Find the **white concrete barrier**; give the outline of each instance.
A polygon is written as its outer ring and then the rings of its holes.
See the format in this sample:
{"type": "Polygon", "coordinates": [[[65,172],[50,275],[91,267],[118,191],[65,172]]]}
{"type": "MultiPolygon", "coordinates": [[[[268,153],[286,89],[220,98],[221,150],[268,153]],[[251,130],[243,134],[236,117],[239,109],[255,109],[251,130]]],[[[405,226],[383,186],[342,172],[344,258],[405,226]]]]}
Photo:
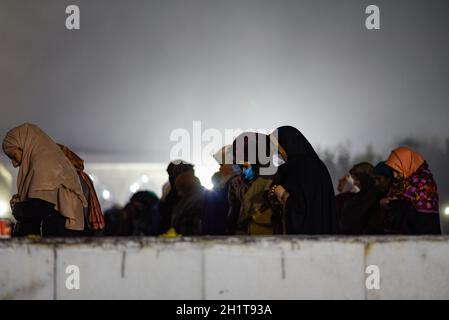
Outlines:
{"type": "Polygon", "coordinates": [[[193,238],[171,239],[148,238],[136,239],[79,239],[31,241],[26,240],[0,241],[0,299],[409,299],[449,299],[449,237],[240,237],[227,238],[193,238]],[[379,287],[376,288],[377,275],[379,287]]]}

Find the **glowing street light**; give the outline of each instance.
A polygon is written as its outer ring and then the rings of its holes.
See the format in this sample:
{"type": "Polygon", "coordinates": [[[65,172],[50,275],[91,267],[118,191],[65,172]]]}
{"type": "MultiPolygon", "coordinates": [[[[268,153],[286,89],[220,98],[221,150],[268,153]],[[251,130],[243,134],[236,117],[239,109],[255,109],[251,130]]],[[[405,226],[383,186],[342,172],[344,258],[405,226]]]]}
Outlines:
{"type": "Polygon", "coordinates": [[[449,207],[446,207],[444,211],[444,214],[449,216],[449,207]]]}
{"type": "Polygon", "coordinates": [[[140,187],[139,183],[136,182],[132,184],[131,185],[129,188],[130,192],[133,193],[134,193],[138,191],[140,187]]]}
{"type": "Polygon", "coordinates": [[[105,200],[109,200],[111,195],[109,190],[107,190],[105,189],[102,194],[103,199],[105,200]]]}

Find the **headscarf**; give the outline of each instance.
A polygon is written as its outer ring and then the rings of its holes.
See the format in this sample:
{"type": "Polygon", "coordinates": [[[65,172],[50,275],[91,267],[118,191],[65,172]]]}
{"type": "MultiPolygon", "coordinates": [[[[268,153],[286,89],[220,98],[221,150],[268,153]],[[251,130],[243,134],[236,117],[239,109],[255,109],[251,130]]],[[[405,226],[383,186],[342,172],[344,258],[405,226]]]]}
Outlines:
{"type": "Polygon", "coordinates": [[[190,172],[194,173],[194,166],[182,160],[175,160],[170,162],[167,168],[167,172],[169,176],[169,185],[165,190],[167,193],[163,195],[159,205],[160,214],[161,218],[160,227],[160,233],[165,233],[169,230],[171,223],[172,218],[171,218],[173,210],[180,200],[176,187],[175,182],[177,177],[184,172],[190,172]]]}
{"type": "Polygon", "coordinates": [[[275,130],[270,136],[271,142],[278,147],[279,151],[281,155],[286,161],[290,158],[293,158],[301,156],[305,156],[315,158],[319,158],[312,146],[302,133],[294,127],[290,126],[282,126],[275,130]]]}
{"type": "Polygon", "coordinates": [[[300,234],[332,234],[337,232],[336,210],[335,203],[335,196],[331,179],[328,171],[325,165],[320,159],[311,145],[298,129],[290,126],[284,126],[277,129],[270,136],[271,141],[276,145],[280,153],[283,150],[286,162],[279,167],[276,180],[285,188],[290,195],[284,209],[287,221],[287,233],[300,234]]]}
{"type": "Polygon", "coordinates": [[[373,172],[373,176],[382,176],[390,178],[393,178],[393,172],[391,168],[386,165],[386,161],[381,161],[374,167],[373,172]]]}
{"type": "Polygon", "coordinates": [[[232,158],[232,154],[233,150],[232,145],[226,145],[213,154],[214,159],[216,160],[218,164],[222,165],[223,164],[231,164],[233,159],[232,158]]]}
{"type": "Polygon", "coordinates": [[[205,192],[199,180],[192,171],[182,172],[176,179],[175,184],[180,194],[180,200],[173,209],[171,216],[171,226],[175,229],[177,233],[187,236],[192,235],[201,235],[201,218],[204,202],[205,192]]]}
{"type": "Polygon", "coordinates": [[[253,168],[249,170],[257,170],[257,175],[264,176],[268,176],[272,175],[268,169],[268,173],[259,169],[269,167],[271,164],[271,159],[270,155],[272,150],[272,144],[270,144],[270,138],[266,134],[254,132],[244,132],[235,138],[232,145],[232,150],[227,151],[229,155],[232,151],[233,164],[249,166],[250,164],[253,168]]]}
{"type": "Polygon", "coordinates": [[[171,162],[170,162],[167,168],[167,172],[169,176],[169,181],[173,189],[174,186],[175,188],[175,181],[177,177],[181,174],[185,172],[190,172],[194,173],[194,165],[186,162],[182,160],[175,160],[171,162]]]}
{"type": "Polygon", "coordinates": [[[22,151],[22,158],[17,178],[18,195],[20,201],[25,201],[31,198],[38,198],[54,204],[57,211],[67,218],[65,225],[67,229],[80,231],[84,230],[84,211],[83,207],[87,206],[87,202],[84,196],[78,175],[74,168],[58,146],[53,140],[36,125],[26,123],[9,131],[3,141],[3,150],[8,157],[12,156],[14,150],[18,148],[22,151]]]}
{"type": "Polygon", "coordinates": [[[404,178],[399,180],[395,179],[392,184],[388,196],[397,198],[409,202],[416,211],[424,213],[439,213],[439,200],[437,186],[429,167],[421,155],[414,151],[405,147],[399,147],[392,152],[386,163],[391,168],[400,172],[404,178]]]}
{"type": "Polygon", "coordinates": [[[370,163],[366,162],[362,162],[353,166],[349,171],[351,175],[360,181],[360,187],[361,191],[364,191],[368,189],[374,185],[375,183],[373,176],[373,167],[370,163]]]}
{"type": "Polygon", "coordinates": [[[193,172],[189,171],[187,171],[179,174],[176,179],[175,184],[176,188],[180,194],[181,197],[185,197],[198,190],[198,189],[202,189],[201,183],[199,179],[195,176],[193,172]]]}
{"type": "Polygon", "coordinates": [[[100,230],[104,229],[105,225],[104,217],[101,208],[94,186],[93,182],[90,178],[88,174],[84,172],[84,160],[82,159],[76,154],[66,146],[59,144],[58,145],[72,164],[78,173],[78,174],[87,186],[89,191],[88,206],[88,219],[90,226],[91,230],[100,230]]]}
{"type": "Polygon", "coordinates": [[[409,178],[424,162],[424,160],[420,154],[406,147],[398,147],[392,151],[386,163],[389,167],[396,171],[401,173],[404,178],[409,178]]]}
{"type": "Polygon", "coordinates": [[[352,176],[360,182],[360,188],[359,192],[342,204],[338,209],[340,229],[340,233],[347,234],[376,234],[383,233],[382,217],[380,213],[380,208],[379,204],[380,198],[379,192],[375,184],[375,181],[373,175],[373,166],[367,162],[363,162],[353,166],[350,171],[350,175],[352,176]]]}

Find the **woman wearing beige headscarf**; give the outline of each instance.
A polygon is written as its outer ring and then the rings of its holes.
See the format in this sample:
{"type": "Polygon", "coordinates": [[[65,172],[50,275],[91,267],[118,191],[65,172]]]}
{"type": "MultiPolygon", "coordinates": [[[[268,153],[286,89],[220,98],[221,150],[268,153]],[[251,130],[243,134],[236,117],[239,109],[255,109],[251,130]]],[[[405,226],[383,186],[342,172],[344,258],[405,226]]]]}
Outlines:
{"type": "Polygon", "coordinates": [[[13,129],[8,132],[3,142],[3,149],[5,153],[11,160],[14,167],[19,167],[17,182],[18,193],[11,200],[13,214],[18,222],[17,227],[13,233],[17,236],[24,236],[32,234],[39,234],[43,236],[75,236],[82,235],[85,228],[84,217],[84,209],[87,205],[77,172],[56,143],[36,125],[26,123],[13,129]]]}

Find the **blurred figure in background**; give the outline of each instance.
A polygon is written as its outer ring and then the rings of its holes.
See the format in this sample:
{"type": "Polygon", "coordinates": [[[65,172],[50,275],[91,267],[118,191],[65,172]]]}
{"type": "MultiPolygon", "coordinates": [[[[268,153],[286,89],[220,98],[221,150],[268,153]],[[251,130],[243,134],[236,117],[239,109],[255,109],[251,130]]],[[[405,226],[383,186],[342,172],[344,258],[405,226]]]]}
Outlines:
{"type": "Polygon", "coordinates": [[[380,199],[379,202],[380,210],[382,218],[383,228],[383,233],[388,233],[389,226],[388,217],[385,208],[381,204],[381,200],[387,197],[388,193],[390,189],[393,178],[393,170],[386,165],[386,161],[381,161],[375,166],[373,170],[373,174],[375,181],[376,186],[379,192],[380,199]]]}
{"type": "Polygon", "coordinates": [[[218,171],[214,173],[211,178],[212,186],[212,191],[220,189],[222,186],[222,179],[223,179],[222,175],[220,171],[218,171]]]}
{"type": "Polygon", "coordinates": [[[155,193],[148,191],[139,191],[134,194],[123,210],[125,211],[130,222],[131,231],[131,235],[136,236],[154,236],[158,234],[160,218],[159,211],[159,199],[155,193]]]}
{"type": "Polygon", "coordinates": [[[275,130],[270,136],[272,143],[276,146],[280,156],[284,163],[279,166],[275,182],[270,191],[270,198],[275,197],[282,207],[282,233],[289,234],[334,234],[338,231],[334,190],[330,176],[326,166],[320,159],[311,145],[298,129],[290,126],[284,126],[275,130]]]}
{"type": "Polygon", "coordinates": [[[439,203],[437,186],[432,174],[427,163],[420,154],[406,147],[399,147],[392,151],[386,163],[387,166],[393,170],[393,180],[387,197],[381,200],[381,204],[386,210],[388,225],[388,232],[398,234],[441,234],[439,215],[439,203]]]}
{"type": "Polygon", "coordinates": [[[207,235],[222,235],[231,234],[231,228],[229,224],[229,212],[230,208],[228,196],[231,178],[240,175],[240,166],[232,164],[232,146],[225,146],[215,153],[214,156],[215,160],[220,164],[220,170],[213,175],[212,180],[214,187],[212,190],[205,190],[205,197],[204,208],[202,218],[202,234],[207,235]],[[225,163],[228,158],[229,162],[225,163]]]}
{"type": "Polygon", "coordinates": [[[336,211],[337,221],[341,221],[341,213],[346,203],[353,199],[354,196],[360,191],[359,187],[355,185],[354,180],[350,173],[346,173],[343,177],[340,178],[338,183],[337,188],[338,193],[335,198],[336,202],[336,211]]]}
{"type": "Polygon", "coordinates": [[[235,154],[235,162],[240,165],[243,174],[232,179],[229,194],[230,201],[234,204],[239,203],[240,209],[235,230],[236,234],[247,235],[272,235],[274,232],[273,217],[273,212],[269,202],[266,198],[273,180],[272,176],[261,175],[260,167],[270,165],[261,163],[259,156],[259,149],[263,144],[267,151],[269,151],[270,141],[267,135],[253,132],[245,132],[238,136],[233,143],[233,147],[235,154]]]}
{"type": "Polygon", "coordinates": [[[184,236],[192,236],[201,235],[201,220],[203,209],[205,191],[198,178],[194,174],[193,170],[189,170],[183,172],[176,176],[175,187],[178,193],[179,199],[171,214],[171,228],[178,234],[184,236]]]}
{"type": "Polygon", "coordinates": [[[84,219],[84,209],[88,204],[84,196],[79,177],[75,169],[59,147],[51,138],[35,125],[26,123],[9,131],[3,142],[3,149],[5,153],[11,160],[14,167],[19,167],[17,179],[18,192],[11,200],[11,206],[13,214],[17,222],[14,229],[14,236],[38,235],[45,237],[83,236],[86,226],[84,219]]]}
{"type": "Polygon", "coordinates": [[[154,236],[158,234],[160,221],[159,206],[159,200],[156,194],[150,191],[139,191],[133,194],[128,202],[123,208],[117,205],[105,211],[105,215],[106,227],[103,234],[105,236],[154,236]]]}
{"type": "Polygon", "coordinates": [[[116,236],[123,236],[127,233],[122,230],[124,223],[125,218],[124,212],[122,207],[118,205],[115,205],[110,208],[104,211],[105,227],[103,232],[103,236],[109,236],[107,237],[116,236]]]}
{"type": "Polygon", "coordinates": [[[77,172],[79,176],[84,195],[88,203],[88,207],[85,210],[85,223],[87,224],[86,233],[92,235],[102,231],[105,227],[105,223],[99,200],[98,199],[93,182],[90,178],[88,174],[84,172],[84,160],[82,159],[76,154],[66,146],[59,144],[58,145],[72,164],[77,172]]]}
{"type": "Polygon", "coordinates": [[[350,170],[350,175],[354,182],[357,191],[352,198],[345,202],[344,206],[341,209],[340,222],[340,233],[345,234],[356,234],[360,235],[367,234],[383,234],[383,219],[379,202],[382,195],[375,183],[373,175],[373,167],[370,163],[364,162],[356,165],[350,170]]]}
{"type": "Polygon", "coordinates": [[[168,184],[165,184],[163,188],[163,194],[159,206],[160,217],[159,234],[163,234],[167,232],[170,228],[172,220],[172,212],[174,208],[180,200],[180,197],[176,188],[175,181],[177,177],[181,174],[185,172],[190,172],[194,175],[194,166],[188,163],[181,160],[176,160],[169,163],[167,168],[167,172],[169,176],[168,184]]]}
{"type": "Polygon", "coordinates": [[[387,166],[385,161],[381,161],[375,166],[373,170],[373,174],[375,181],[377,187],[383,196],[384,197],[386,197],[388,192],[390,188],[393,177],[393,170],[389,167],[387,166]]]}

